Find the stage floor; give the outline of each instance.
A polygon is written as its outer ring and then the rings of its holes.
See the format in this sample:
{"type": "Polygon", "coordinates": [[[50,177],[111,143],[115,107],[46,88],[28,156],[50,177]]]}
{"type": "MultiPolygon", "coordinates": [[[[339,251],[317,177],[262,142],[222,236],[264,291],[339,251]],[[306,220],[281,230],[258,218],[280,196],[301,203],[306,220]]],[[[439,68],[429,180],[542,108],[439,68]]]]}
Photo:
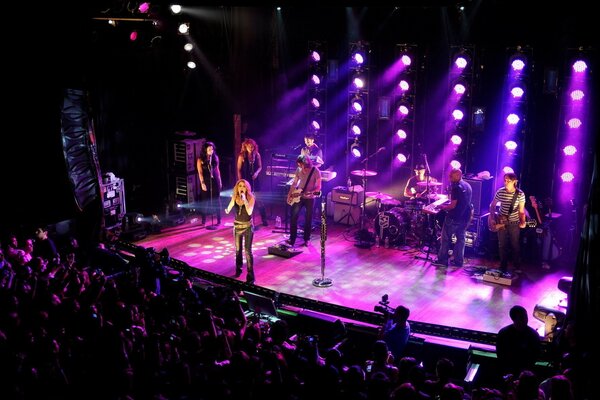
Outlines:
{"type": "MultiPolygon", "coordinates": [[[[478,273],[499,266],[495,256],[479,255],[468,247],[466,253],[465,265],[461,268],[439,267],[424,259],[427,254],[416,242],[407,241],[408,246],[375,247],[362,248],[356,246],[359,225],[349,226],[334,222],[328,216],[324,260],[322,256],[319,227],[313,231],[309,247],[296,247],[302,252],[290,258],[269,254],[268,248],[279,244],[287,237],[283,231],[274,229],[274,218],[270,218],[269,227],[259,226],[254,238],[255,284],[277,292],[371,312],[386,293],[392,307],[402,304],[411,309],[410,320],[495,334],[501,327],[510,323],[509,309],[517,303],[529,310],[529,325],[543,332],[543,323],[532,316],[535,305],[567,311],[560,302],[567,296],[557,288],[560,277],[572,275],[573,264],[559,258],[552,261],[550,269],[544,269],[539,264],[527,263],[522,266],[522,271],[510,286],[483,281],[478,273]],[[328,287],[314,286],[313,279],[323,277],[331,279],[333,284],[328,287]]],[[[171,257],[186,263],[191,267],[232,278],[235,273],[235,257],[232,236],[232,215],[225,215],[222,224],[213,231],[200,224],[199,219],[188,216],[184,224],[162,229],[160,233],[152,234],[134,243],[147,248],[152,247],[157,251],[167,248],[171,257]]],[[[364,219],[362,229],[372,232],[376,221],[364,219]]],[[[244,281],[247,274],[244,267],[244,273],[237,279],[244,281]]]]}

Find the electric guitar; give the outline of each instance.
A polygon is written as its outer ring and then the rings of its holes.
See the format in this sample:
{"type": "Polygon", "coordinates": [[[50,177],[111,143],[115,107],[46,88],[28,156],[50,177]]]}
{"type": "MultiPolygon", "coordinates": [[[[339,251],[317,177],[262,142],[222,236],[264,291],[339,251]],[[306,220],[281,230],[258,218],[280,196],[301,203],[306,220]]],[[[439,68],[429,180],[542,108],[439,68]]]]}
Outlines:
{"type": "MultiPolygon", "coordinates": [[[[300,201],[300,197],[303,193],[303,189],[294,189],[294,191],[289,195],[288,196],[287,200],[287,204],[291,206],[296,203],[300,201]]],[[[317,191],[313,192],[309,192],[305,193],[307,195],[314,195],[318,197],[321,196],[321,191],[317,191]]]]}
{"type": "MultiPolygon", "coordinates": [[[[517,221],[508,221],[508,216],[500,214],[496,214],[492,215],[488,219],[488,229],[492,232],[497,232],[504,229],[508,225],[517,225],[520,223],[517,221]]],[[[538,222],[534,219],[528,219],[526,222],[526,227],[536,227],[538,222]]]]}

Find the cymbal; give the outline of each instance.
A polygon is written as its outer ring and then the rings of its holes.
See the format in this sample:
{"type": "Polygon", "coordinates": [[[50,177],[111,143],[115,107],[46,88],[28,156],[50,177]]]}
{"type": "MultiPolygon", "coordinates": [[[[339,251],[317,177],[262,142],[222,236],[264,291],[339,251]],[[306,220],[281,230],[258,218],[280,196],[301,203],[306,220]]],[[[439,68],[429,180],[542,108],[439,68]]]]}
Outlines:
{"type": "Polygon", "coordinates": [[[369,177],[378,175],[376,171],[368,170],[354,170],[350,172],[352,173],[350,174],[357,176],[364,176],[369,177]]]}
{"type": "Polygon", "coordinates": [[[392,199],[392,197],[391,195],[379,192],[366,192],[366,196],[369,198],[372,198],[380,200],[385,200],[392,199]]]}
{"type": "Polygon", "coordinates": [[[431,181],[428,183],[425,181],[421,182],[417,182],[417,186],[423,187],[430,186],[442,186],[442,183],[440,182],[431,182],[431,181]]]}

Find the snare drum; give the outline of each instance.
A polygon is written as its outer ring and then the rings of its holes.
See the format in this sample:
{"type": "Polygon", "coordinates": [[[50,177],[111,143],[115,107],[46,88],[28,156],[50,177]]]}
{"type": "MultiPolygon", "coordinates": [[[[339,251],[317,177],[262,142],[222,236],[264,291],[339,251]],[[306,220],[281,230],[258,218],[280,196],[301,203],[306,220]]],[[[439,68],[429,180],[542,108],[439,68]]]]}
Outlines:
{"type": "Polygon", "coordinates": [[[380,212],[375,219],[374,224],[375,232],[382,240],[388,237],[391,243],[399,241],[403,238],[410,226],[410,213],[400,208],[396,207],[386,211],[380,212]]]}

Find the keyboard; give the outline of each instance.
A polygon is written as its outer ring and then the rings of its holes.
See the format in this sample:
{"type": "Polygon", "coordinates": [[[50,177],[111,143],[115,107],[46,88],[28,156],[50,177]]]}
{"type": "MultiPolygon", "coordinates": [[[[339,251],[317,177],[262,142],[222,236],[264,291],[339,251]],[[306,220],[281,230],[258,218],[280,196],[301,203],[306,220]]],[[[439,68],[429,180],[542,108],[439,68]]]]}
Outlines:
{"type": "MultiPolygon", "coordinates": [[[[297,169],[291,169],[286,166],[267,165],[266,170],[266,175],[271,176],[281,177],[288,178],[293,178],[297,169]]],[[[333,171],[325,170],[321,171],[321,177],[322,181],[326,182],[332,180],[337,176],[337,172],[333,171]]]]}
{"type": "Polygon", "coordinates": [[[443,204],[449,201],[446,195],[440,195],[445,197],[443,197],[428,205],[424,207],[423,207],[422,211],[427,214],[431,214],[434,215],[438,213],[439,213],[440,209],[438,207],[443,204]]]}

